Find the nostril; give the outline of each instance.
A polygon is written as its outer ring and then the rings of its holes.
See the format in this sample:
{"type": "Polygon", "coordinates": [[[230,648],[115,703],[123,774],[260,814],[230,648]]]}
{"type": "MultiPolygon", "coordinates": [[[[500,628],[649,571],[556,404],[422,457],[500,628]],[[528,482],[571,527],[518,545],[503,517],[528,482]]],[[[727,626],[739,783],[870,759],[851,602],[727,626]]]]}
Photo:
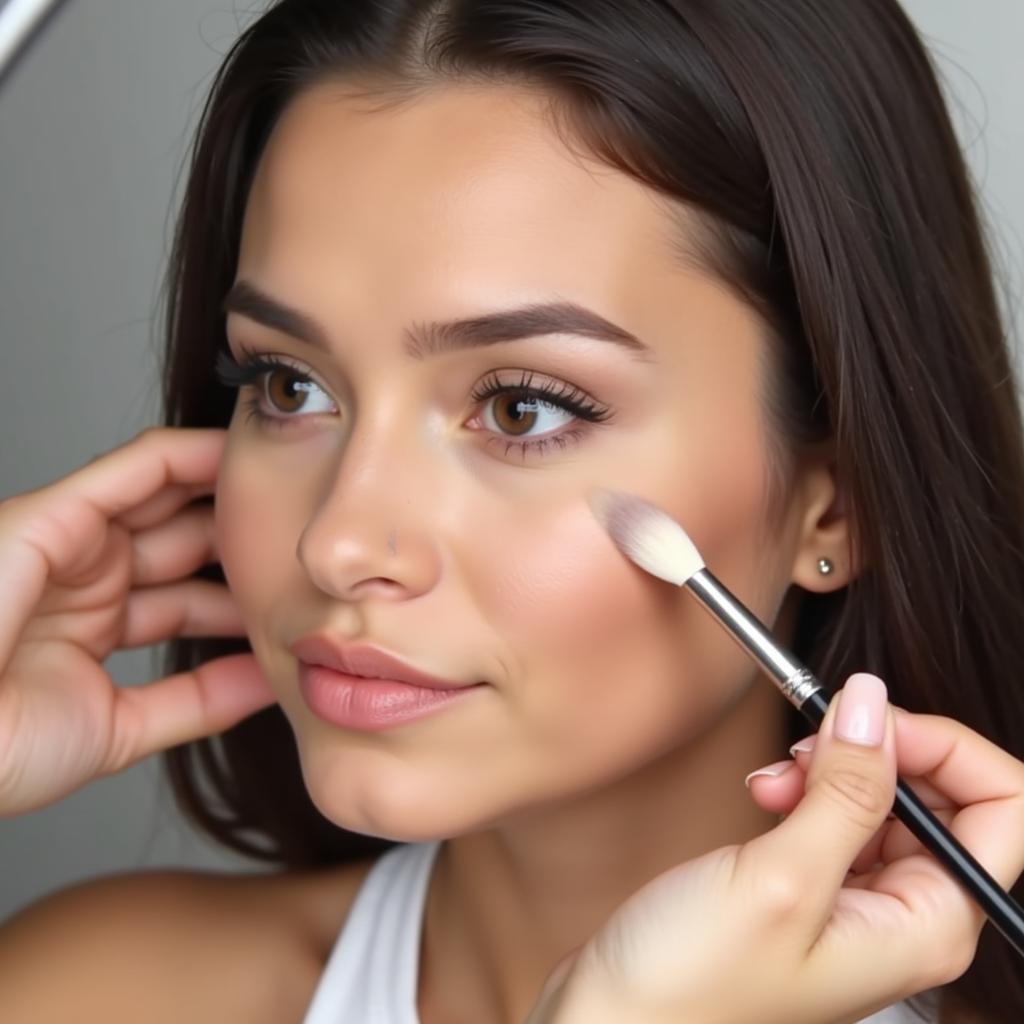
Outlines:
{"type": "Polygon", "coordinates": [[[372,577],[360,581],[352,587],[352,591],[360,591],[368,589],[372,591],[377,590],[390,591],[402,588],[402,584],[398,581],[387,577],[372,577]]]}

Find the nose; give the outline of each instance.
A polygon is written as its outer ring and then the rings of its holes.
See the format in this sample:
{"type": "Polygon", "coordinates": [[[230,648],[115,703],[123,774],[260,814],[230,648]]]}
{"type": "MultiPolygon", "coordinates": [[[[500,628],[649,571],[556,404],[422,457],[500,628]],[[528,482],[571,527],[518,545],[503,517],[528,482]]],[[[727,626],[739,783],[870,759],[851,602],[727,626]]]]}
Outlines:
{"type": "Polygon", "coordinates": [[[394,600],[408,599],[429,591],[440,577],[441,557],[431,526],[431,496],[437,492],[436,474],[431,471],[428,454],[391,430],[391,438],[357,428],[347,439],[336,473],[326,482],[324,498],[300,536],[296,555],[312,581],[321,590],[340,600],[356,600],[373,596],[394,600]]]}

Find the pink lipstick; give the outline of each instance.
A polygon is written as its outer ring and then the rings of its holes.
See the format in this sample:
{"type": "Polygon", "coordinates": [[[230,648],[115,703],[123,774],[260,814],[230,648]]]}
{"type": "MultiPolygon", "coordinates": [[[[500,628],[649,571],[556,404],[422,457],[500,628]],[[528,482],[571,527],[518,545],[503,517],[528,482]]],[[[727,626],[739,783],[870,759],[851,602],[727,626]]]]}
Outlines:
{"type": "Polygon", "coordinates": [[[367,645],[341,644],[325,634],[310,634],[289,647],[299,660],[299,688],[306,703],[316,715],[331,724],[360,731],[379,731],[422,718],[460,701],[486,684],[452,681],[416,669],[386,651],[367,645]]]}

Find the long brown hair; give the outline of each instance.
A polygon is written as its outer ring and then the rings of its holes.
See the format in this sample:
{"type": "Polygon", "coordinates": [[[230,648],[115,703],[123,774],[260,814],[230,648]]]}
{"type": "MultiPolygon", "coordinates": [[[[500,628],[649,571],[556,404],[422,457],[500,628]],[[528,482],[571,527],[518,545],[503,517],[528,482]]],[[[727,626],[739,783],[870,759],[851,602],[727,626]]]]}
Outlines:
{"type": "MultiPolygon", "coordinates": [[[[771,404],[779,445],[792,453],[814,439],[831,438],[864,569],[838,595],[803,597],[797,629],[796,651],[833,686],[859,668],[885,677],[895,703],[912,710],[950,715],[1024,758],[1024,701],[1014,673],[1024,661],[1024,466],[1020,417],[988,254],[968,176],[928,53],[896,0],[487,0],[281,0],[246,29],[228,53],[202,113],[168,274],[164,404],[167,425],[225,427],[235,396],[215,381],[212,367],[225,339],[220,302],[233,279],[247,191],[264,143],[282,108],[301,90],[332,75],[401,99],[452,80],[526,83],[550,94],[568,139],[696,214],[704,227],[699,257],[761,315],[773,341],[776,387],[771,404]]],[[[338,864],[385,850],[392,842],[345,831],[320,815],[305,792],[292,730],[276,704],[215,737],[169,750],[164,759],[179,806],[201,828],[236,851],[292,869],[338,864]]],[[[945,1020],[1024,1020],[1024,977],[1008,945],[987,926],[974,964],[944,991],[945,1020]]],[[[182,639],[171,645],[167,668],[174,672],[249,645],[236,639],[182,639]]],[[[793,739],[807,729],[793,712],[793,739]]]]}

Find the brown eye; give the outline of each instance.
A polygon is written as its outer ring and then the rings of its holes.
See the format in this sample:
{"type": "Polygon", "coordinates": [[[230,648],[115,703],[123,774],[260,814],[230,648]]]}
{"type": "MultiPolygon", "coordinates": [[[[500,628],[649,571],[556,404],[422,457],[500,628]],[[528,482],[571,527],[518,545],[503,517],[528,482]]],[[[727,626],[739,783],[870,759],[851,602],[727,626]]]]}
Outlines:
{"type": "Polygon", "coordinates": [[[517,382],[504,383],[497,371],[492,372],[473,389],[471,397],[480,410],[464,425],[473,429],[482,428],[492,435],[487,441],[505,442],[505,455],[515,449],[525,456],[528,451],[540,453],[550,445],[563,449],[569,441],[578,439],[589,425],[601,423],[612,418],[611,410],[596,403],[582,390],[566,382],[536,377],[532,371],[521,370],[517,382]]]}
{"type": "Polygon", "coordinates": [[[283,413],[293,413],[299,411],[305,402],[305,394],[317,386],[312,382],[304,379],[298,374],[286,368],[280,368],[266,373],[266,394],[273,407],[283,413]]]}
{"type": "Polygon", "coordinates": [[[530,392],[524,389],[515,389],[496,397],[493,406],[493,414],[496,425],[502,432],[514,436],[518,436],[527,433],[536,423],[542,403],[530,392]]]}
{"type": "Polygon", "coordinates": [[[578,403],[567,397],[548,397],[547,390],[538,387],[521,385],[505,385],[495,382],[481,393],[474,393],[474,399],[483,402],[482,418],[484,426],[505,439],[525,438],[536,439],[568,426],[576,419],[588,418],[586,410],[581,410],[578,403]]]}

